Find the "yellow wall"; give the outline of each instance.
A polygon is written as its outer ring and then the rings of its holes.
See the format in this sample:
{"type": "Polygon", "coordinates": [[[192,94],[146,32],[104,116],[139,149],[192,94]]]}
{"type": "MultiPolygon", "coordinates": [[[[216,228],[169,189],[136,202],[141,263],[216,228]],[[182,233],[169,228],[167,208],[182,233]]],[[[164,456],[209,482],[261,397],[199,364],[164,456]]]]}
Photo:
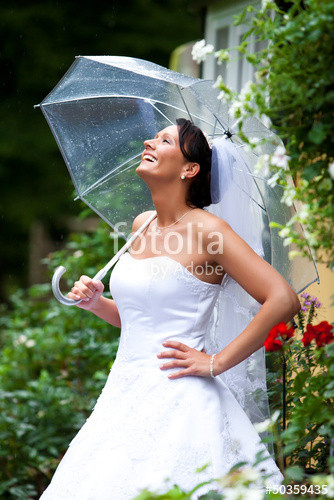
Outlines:
{"type": "Polygon", "coordinates": [[[308,287],[305,291],[311,295],[317,296],[323,305],[322,307],[318,309],[318,313],[317,320],[312,323],[316,324],[322,321],[327,321],[330,323],[334,323],[334,305],[330,305],[334,302],[334,273],[324,264],[318,264],[318,270],[319,274],[320,284],[314,283],[308,287]]]}

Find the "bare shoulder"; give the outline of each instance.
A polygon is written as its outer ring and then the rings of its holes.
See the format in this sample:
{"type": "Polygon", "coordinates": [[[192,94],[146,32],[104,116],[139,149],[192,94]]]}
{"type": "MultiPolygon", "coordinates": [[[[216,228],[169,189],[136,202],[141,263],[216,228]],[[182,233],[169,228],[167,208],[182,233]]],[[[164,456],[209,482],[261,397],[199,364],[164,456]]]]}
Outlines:
{"type": "Polygon", "coordinates": [[[247,244],[245,240],[237,234],[227,221],[218,216],[204,210],[199,211],[198,220],[201,224],[203,238],[203,242],[207,245],[213,244],[216,241],[219,246],[217,246],[217,257],[219,257],[220,262],[223,266],[222,259],[224,260],[224,265],[226,265],[226,261],[230,258],[230,254],[233,255],[237,252],[244,252],[244,257],[252,255],[256,255],[258,257],[254,250],[247,244]]]}
{"type": "Polygon", "coordinates": [[[133,221],[132,227],[132,231],[133,233],[137,231],[144,222],[156,211],[153,210],[149,210],[151,211],[146,211],[141,213],[137,215],[133,221]]]}
{"type": "Polygon", "coordinates": [[[194,215],[197,223],[201,223],[201,227],[203,228],[204,235],[208,236],[215,231],[223,233],[228,230],[232,230],[231,226],[223,219],[203,209],[198,209],[194,215]]]}

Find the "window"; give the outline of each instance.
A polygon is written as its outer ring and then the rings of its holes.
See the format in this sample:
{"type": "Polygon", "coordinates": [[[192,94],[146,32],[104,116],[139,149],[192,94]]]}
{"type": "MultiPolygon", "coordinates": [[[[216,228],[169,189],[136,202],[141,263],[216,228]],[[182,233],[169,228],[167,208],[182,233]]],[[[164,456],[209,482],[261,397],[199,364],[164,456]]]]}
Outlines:
{"type": "MultiPolygon", "coordinates": [[[[233,16],[241,13],[244,7],[249,6],[249,0],[236,2],[228,7],[217,7],[209,9],[206,19],[205,36],[206,42],[214,45],[215,50],[231,48],[240,45],[242,38],[248,27],[244,25],[234,26],[234,20],[233,16]]],[[[248,80],[254,80],[254,68],[239,52],[235,50],[231,52],[231,60],[228,66],[224,63],[221,65],[217,65],[217,60],[209,56],[204,63],[203,72],[203,78],[208,79],[216,79],[219,74],[222,76],[226,84],[234,90],[239,92],[248,80]]],[[[249,50],[254,50],[254,44],[256,51],[263,46],[263,42],[257,42],[249,46],[249,50]]],[[[260,2],[253,2],[253,6],[258,6],[260,2]]],[[[247,39],[252,42],[252,36],[247,39]]]]}

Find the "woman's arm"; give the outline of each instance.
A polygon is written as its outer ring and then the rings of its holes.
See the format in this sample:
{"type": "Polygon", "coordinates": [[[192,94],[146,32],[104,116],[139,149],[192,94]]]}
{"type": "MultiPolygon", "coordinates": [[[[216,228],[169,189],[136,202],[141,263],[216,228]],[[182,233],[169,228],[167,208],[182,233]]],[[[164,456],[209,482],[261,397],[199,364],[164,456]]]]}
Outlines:
{"type": "Polygon", "coordinates": [[[119,313],[115,302],[113,299],[109,299],[105,297],[101,296],[99,300],[90,310],[92,312],[97,316],[114,326],[121,328],[121,322],[119,313]]]}
{"type": "Polygon", "coordinates": [[[115,301],[102,296],[104,286],[101,281],[94,281],[87,276],[81,276],[80,280],[74,283],[74,286],[71,291],[66,295],[70,298],[76,300],[81,299],[82,301],[76,306],[82,309],[88,310],[112,325],[121,328],[121,323],[120,316],[115,301]]]}
{"type": "Polygon", "coordinates": [[[259,311],[245,329],[228,345],[216,355],[214,362],[214,373],[219,374],[238,364],[257,350],[262,347],[267,336],[272,327],[281,321],[286,322],[292,319],[300,310],[301,305],[297,295],[285,279],[268,263],[263,259],[224,221],[220,220],[218,224],[223,237],[223,247],[214,257],[217,264],[221,265],[226,273],[230,276],[256,300],[262,305],[259,311]]]}
{"type": "MultiPolygon", "coordinates": [[[[82,301],[76,307],[87,310],[114,326],[121,328],[121,320],[117,306],[114,300],[102,296],[104,286],[101,281],[94,281],[87,276],[81,276],[80,280],[74,283],[74,286],[71,291],[66,295],[70,298],[76,300],[81,299],[82,301]]],[[[134,220],[132,226],[132,234],[137,231],[146,219],[147,215],[151,215],[152,211],[140,213],[134,220]]]]}

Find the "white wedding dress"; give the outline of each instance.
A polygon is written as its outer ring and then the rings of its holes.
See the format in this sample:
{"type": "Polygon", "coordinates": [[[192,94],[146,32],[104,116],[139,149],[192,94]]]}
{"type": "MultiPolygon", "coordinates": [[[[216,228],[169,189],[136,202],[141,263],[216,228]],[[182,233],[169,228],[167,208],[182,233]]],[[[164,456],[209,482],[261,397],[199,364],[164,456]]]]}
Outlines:
{"type": "MultiPolygon", "coordinates": [[[[283,476],[268,452],[251,422],[227,386],[218,378],[191,376],[169,379],[168,374],[179,371],[180,367],[161,370],[158,365],[169,362],[173,358],[157,358],[157,353],[170,349],[161,345],[164,340],[176,340],[198,350],[202,350],[205,331],[221,286],[203,282],[175,260],[166,256],[138,259],[125,252],[116,264],[110,278],[110,290],[119,310],[122,326],[118,352],[105,386],[90,416],[72,441],[41,500],[131,500],[145,487],[158,492],[165,491],[175,483],[188,491],[201,481],[217,478],[227,472],[237,462],[245,459],[253,460],[259,450],[264,449],[269,458],[260,465],[273,474],[269,481],[275,485],[282,484],[283,476]],[[208,467],[200,472],[194,471],[207,463],[208,467]]],[[[219,484],[214,482],[193,493],[192,500],[212,489],[219,489],[219,484]]]]}

